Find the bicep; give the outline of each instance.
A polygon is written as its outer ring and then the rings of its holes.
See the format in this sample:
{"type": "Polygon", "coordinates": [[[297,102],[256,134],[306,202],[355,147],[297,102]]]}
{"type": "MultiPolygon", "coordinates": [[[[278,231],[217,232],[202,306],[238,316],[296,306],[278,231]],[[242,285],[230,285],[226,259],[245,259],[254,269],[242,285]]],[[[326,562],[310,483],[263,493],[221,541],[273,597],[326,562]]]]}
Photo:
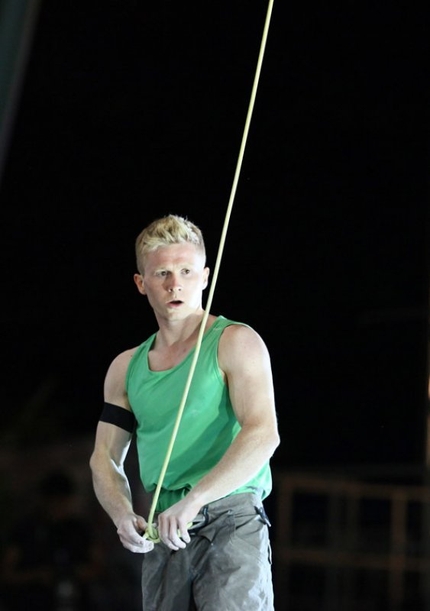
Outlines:
{"type": "Polygon", "coordinates": [[[133,350],[129,350],[122,353],[115,358],[110,365],[106,374],[104,384],[104,399],[105,403],[110,404],[110,409],[123,410],[128,414],[126,418],[112,419],[111,415],[103,420],[104,409],[97,426],[94,450],[92,457],[92,461],[101,464],[113,463],[118,466],[122,466],[130,446],[132,435],[130,428],[127,429],[117,425],[123,420],[128,420],[128,416],[131,411],[125,388],[125,380],[127,370],[133,350]]]}
{"type": "Polygon", "coordinates": [[[130,410],[126,389],[126,379],[127,371],[134,349],[119,354],[111,363],[107,371],[104,382],[104,398],[105,402],[120,406],[126,409],[130,410]]]}
{"type": "Polygon", "coordinates": [[[270,356],[267,347],[259,335],[251,329],[246,327],[228,327],[220,343],[220,363],[226,376],[230,397],[236,417],[241,425],[263,425],[276,426],[275,400],[270,356]]]}

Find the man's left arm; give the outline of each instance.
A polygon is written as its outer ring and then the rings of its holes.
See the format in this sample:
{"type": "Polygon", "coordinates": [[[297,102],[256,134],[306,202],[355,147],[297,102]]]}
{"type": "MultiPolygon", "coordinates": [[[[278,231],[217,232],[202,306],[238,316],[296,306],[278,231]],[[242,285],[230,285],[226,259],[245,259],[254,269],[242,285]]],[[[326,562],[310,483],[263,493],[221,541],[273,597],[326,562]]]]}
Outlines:
{"type": "Polygon", "coordinates": [[[173,549],[184,547],[189,538],[186,531],[188,523],[192,521],[202,506],[229,494],[250,480],[263,466],[270,459],[280,442],[276,414],[272,372],[269,352],[261,337],[251,328],[240,325],[233,325],[226,328],[220,340],[218,356],[220,367],[225,377],[234,411],[241,428],[233,442],[219,462],[188,494],[184,499],[174,505],[159,516],[159,529],[162,540],[173,549]]]}

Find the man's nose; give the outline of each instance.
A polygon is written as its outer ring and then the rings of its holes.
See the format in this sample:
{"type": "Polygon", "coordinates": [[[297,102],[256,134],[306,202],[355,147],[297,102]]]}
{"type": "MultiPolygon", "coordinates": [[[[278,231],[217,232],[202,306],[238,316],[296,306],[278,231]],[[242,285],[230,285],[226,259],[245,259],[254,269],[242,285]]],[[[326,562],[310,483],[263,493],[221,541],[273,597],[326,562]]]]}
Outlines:
{"type": "Polygon", "coordinates": [[[168,291],[172,292],[176,290],[182,290],[182,285],[180,281],[180,278],[175,275],[172,275],[169,280],[168,291]]]}

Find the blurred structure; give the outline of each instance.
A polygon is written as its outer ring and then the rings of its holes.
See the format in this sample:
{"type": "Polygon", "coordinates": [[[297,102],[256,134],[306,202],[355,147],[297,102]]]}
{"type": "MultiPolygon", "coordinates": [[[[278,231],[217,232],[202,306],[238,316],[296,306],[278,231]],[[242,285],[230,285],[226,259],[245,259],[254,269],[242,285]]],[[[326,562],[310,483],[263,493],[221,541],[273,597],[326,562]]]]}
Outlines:
{"type": "Polygon", "coordinates": [[[427,517],[430,506],[430,491],[426,485],[412,484],[415,475],[399,466],[390,473],[376,470],[360,473],[342,474],[314,472],[277,473],[277,533],[274,552],[279,611],[418,611],[428,610],[430,602],[428,588],[430,573],[430,557],[427,540],[428,536],[427,517]],[[391,479],[405,479],[404,483],[386,483],[391,479]]]}
{"type": "Polygon", "coordinates": [[[1,59],[0,66],[0,184],[2,178],[3,168],[7,155],[9,142],[13,128],[17,108],[19,104],[24,77],[33,37],[34,30],[36,26],[41,0],[1,0],[0,5],[0,55],[1,59]]]}
{"type": "MultiPolygon", "coordinates": [[[[27,438],[2,443],[0,447],[0,515],[3,527],[0,536],[1,577],[0,588],[0,611],[12,611],[31,608],[35,611],[124,611],[141,611],[141,594],[140,581],[141,557],[126,550],[122,547],[113,524],[95,499],[88,462],[93,445],[93,437],[68,437],[64,434],[54,442],[49,435],[44,443],[31,444],[27,438]]],[[[135,502],[143,516],[148,514],[148,501],[144,494],[139,495],[137,459],[132,447],[128,458],[130,477],[135,491],[135,502]]]]}
{"type": "Polygon", "coordinates": [[[103,575],[103,560],[100,548],[96,543],[91,524],[77,509],[76,502],[77,488],[73,479],[66,471],[58,470],[48,473],[40,482],[36,492],[38,499],[37,506],[29,513],[23,516],[14,524],[6,538],[3,554],[1,575],[4,606],[12,611],[23,611],[29,608],[51,611],[85,611],[97,608],[95,595],[92,586],[103,575]]]}
{"type": "Polygon", "coordinates": [[[274,540],[274,562],[277,611],[430,611],[430,344],[430,332],[428,337],[427,378],[423,392],[423,442],[425,448],[423,464],[364,465],[360,466],[340,465],[330,469],[313,468],[297,471],[283,470],[276,473],[274,505],[276,533],[274,540]]]}

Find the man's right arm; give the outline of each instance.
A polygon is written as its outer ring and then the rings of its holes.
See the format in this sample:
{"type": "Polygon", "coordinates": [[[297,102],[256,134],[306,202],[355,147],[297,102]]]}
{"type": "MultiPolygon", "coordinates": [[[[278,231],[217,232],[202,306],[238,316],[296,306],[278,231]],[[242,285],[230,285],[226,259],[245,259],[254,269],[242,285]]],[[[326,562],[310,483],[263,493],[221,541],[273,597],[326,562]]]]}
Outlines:
{"type": "MultiPolygon", "coordinates": [[[[94,490],[97,498],[101,505],[111,518],[114,523],[123,546],[133,552],[142,553],[149,551],[153,548],[153,543],[145,539],[141,535],[146,529],[147,524],[144,518],[134,513],[130,486],[124,468],[124,463],[132,438],[132,433],[110,422],[99,421],[96,433],[95,445],[90,460],[94,490]]],[[[124,388],[125,373],[129,362],[132,351],[127,351],[116,358],[110,366],[105,379],[105,401],[119,409],[124,409],[130,411],[124,388]]]]}

